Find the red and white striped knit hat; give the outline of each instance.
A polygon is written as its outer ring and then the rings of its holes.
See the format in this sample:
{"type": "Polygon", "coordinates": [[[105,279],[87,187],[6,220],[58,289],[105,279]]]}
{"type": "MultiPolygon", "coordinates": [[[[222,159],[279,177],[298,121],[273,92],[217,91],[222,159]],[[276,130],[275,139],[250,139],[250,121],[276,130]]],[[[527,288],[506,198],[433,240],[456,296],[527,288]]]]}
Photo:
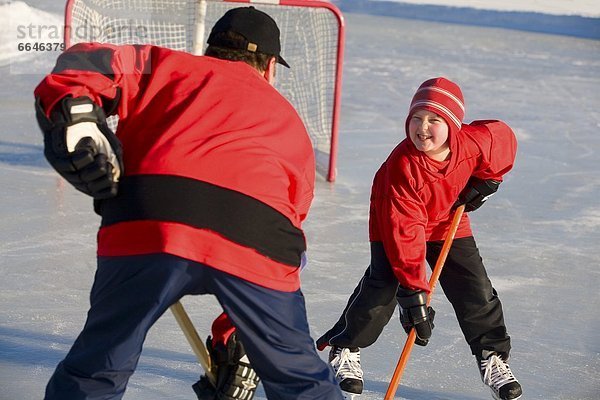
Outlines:
{"type": "Polygon", "coordinates": [[[451,134],[454,134],[460,130],[465,113],[464,100],[461,90],[457,84],[443,77],[438,77],[426,81],[419,86],[411,102],[408,115],[406,122],[406,130],[408,135],[408,125],[413,113],[418,109],[426,109],[435,113],[443,117],[449,127],[451,134]]]}

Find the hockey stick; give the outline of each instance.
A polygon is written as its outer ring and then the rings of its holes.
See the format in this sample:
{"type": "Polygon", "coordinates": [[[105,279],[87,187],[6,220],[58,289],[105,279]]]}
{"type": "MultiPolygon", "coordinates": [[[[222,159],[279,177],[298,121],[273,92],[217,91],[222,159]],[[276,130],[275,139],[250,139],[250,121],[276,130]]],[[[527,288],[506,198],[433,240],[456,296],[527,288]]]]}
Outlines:
{"type": "Polygon", "coordinates": [[[192,322],[180,301],[178,301],[170,307],[170,309],[184,334],[199,362],[205,371],[207,378],[214,387],[216,380],[212,370],[212,364],[210,356],[206,347],[199,336],[192,322]]]}
{"type": "MultiPolygon", "coordinates": [[[[430,292],[427,301],[427,306],[429,305],[436,285],[442,271],[443,266],[445,262],[464,211],[465,206],[461,205],[456,210],[447,235],[444,241],[440,254],[436,263],[429,281],[430,292]]],[[[414,327],[410,330],[399,360],[387,390],[384,400],[392,400],[395,396],[401,378],[409,358],[416,339],[416,333],[414,327]]]]}

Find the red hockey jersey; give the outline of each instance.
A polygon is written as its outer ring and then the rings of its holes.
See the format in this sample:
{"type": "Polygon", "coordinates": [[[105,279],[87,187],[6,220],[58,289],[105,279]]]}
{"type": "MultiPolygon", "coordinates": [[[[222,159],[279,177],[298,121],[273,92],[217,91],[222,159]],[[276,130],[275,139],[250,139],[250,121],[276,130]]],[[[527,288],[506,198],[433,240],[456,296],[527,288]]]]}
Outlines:
{"type": "MultiPolygon", "coordinates": [[[[511,129],[502,121],[476,121],[470,124],[463,124],[457,135],[449,137],[451,153],[450,159],[443,162],[434,161],[416,149],[408,137],[396,147],[375,175],[371,196],[369,225],[370,241],[381,241],[397,278],[402,286],[412,289],[429,291],[425,266],[426,241],[444,240],[453,216],[452,207],[471,176],[483,179],[502,180],[503,175],[512,168],[516,154],[516,139],[511,129]]],[[[472,235],[468,215],[464,214],[456,234],[458,238],[472,235]]]]}
{"type": "Polygon", "coordinates": [[[278,290],[293,291],[299,288],[300,256],[306,246],[301,224],[308,212],[313,196],[315,173],[314,152],[304,125],[292,105],[254,69],[247,64],[188,54],[154,46],[118,46],[93,43],[73,46],[60,56],[54,69],[35,90],[47,114],[65,96],[88,96],[110,113],[119,115],[117,134],[123,145],[124,175],[119,184],[119,193],[115,198],[102,201],[97,208],[102,217],[102,225],[98,234],[98,255],[103,256],[119,256],[165,252],[202,263],[260,285],[278,290]]]}

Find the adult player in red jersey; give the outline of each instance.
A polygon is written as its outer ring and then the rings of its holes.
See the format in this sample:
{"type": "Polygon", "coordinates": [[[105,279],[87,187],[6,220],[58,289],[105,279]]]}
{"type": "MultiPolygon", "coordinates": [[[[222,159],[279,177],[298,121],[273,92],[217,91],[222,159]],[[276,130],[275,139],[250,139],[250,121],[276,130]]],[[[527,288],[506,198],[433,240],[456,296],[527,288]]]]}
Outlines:
{"type": "Polygon", "coordinates": [[[121,399],[137,363],[147,331],[169,306],[187,294],[214,294],[231,320],[270,399],[342,399],[332,369],[319,358],[310,335],[298,274],[306,244],[301,225],[308,212],[313,196],[315,170],[313,149],[303,123],[289,102],[272,87],[277,63],[288,65],[280,54],[279,28],[270,16],[252,7],[230,9],[212,28],[205,57],[148,45],[119,46],[91,43],[75,45],[60,56],[54,69],[35,90],[38,119],[45,136],[45,155],[52,166],[76,188],[93,197],[102,222],[98,235],[98,266],[91,294],[91,305],[85,326],[64,360],[59,363],[47,386],[45,399],[121,399]],[[117,114],[120,119],[115,135],[106,125],[105,115],[117,114]]]}
{"type": "MultiPolygon", "coordinates": [[[[338,322],[316,342],[320,350],[331,344],[330,360],[342,388],[351,395],[362,392],[363,384],[359,350],[374,343],[393,314],[396,304],[400,306],[402,326],[408,331],[414,326],[417,334],[416,344],[426,345],[432,333],[434,311],[425,305],[429,290],[424,262],[435,265],[457,204],[466,204],[466,211],[476,211],[498,188],[504,175],[512,168],[516,153],[516,139],[510,128],[502,121],[476,121],[470,124],[462,124],[465,111],[462,92],[456,84],[444,78],[426,80],[418,89],[412,100],[405,126],[407,138],[396,147],[375,175],[371,196],[369,227],[371,262],[347,304],[338,322]]],[[[440,278],[440,283],[453,307],[466,340],[476,358],[484,383],[490,387],[496,399],[518,399],[523,391],[507,364],[510,350],[510,340],[504,323],[501,303],[489,280],[471,230],[468,215],[464,214],[440,278]]]]}

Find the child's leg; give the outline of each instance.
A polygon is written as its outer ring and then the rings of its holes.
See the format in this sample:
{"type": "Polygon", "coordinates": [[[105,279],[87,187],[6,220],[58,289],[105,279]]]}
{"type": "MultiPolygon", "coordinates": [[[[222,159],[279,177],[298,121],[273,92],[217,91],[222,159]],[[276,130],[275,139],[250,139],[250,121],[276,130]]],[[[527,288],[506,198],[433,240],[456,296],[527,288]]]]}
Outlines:
{"type": "MultiPolygon", "coordinates": [[[[459,323],[466,340],[470,346],[473,354],[481,356],[481,350],[492,350],[507,356],[510,351],[510,338],[507,334],[504,322],[502,306],[499,298],[489,279],[473,237],[455,238],[440,277],[440,283],[446,296],[453,306],[459,323]]],[[[434,265],[441,250],[442,242],[427,242],[427,260],[430,265],[434,265]]]]}
{"type": "Polygon", "coordinates": [[[350,297],[346,306],[339,320],[330,330],[317,340],[317,346],[321,351],[328,345],[335,345],[341,347],[366,347],[374,343],[393,314],[396,306],[396,294],[398,286],[398,282],[385,255],[382,242],[371,242],[371,263],[358,285],[350,297]]]}

